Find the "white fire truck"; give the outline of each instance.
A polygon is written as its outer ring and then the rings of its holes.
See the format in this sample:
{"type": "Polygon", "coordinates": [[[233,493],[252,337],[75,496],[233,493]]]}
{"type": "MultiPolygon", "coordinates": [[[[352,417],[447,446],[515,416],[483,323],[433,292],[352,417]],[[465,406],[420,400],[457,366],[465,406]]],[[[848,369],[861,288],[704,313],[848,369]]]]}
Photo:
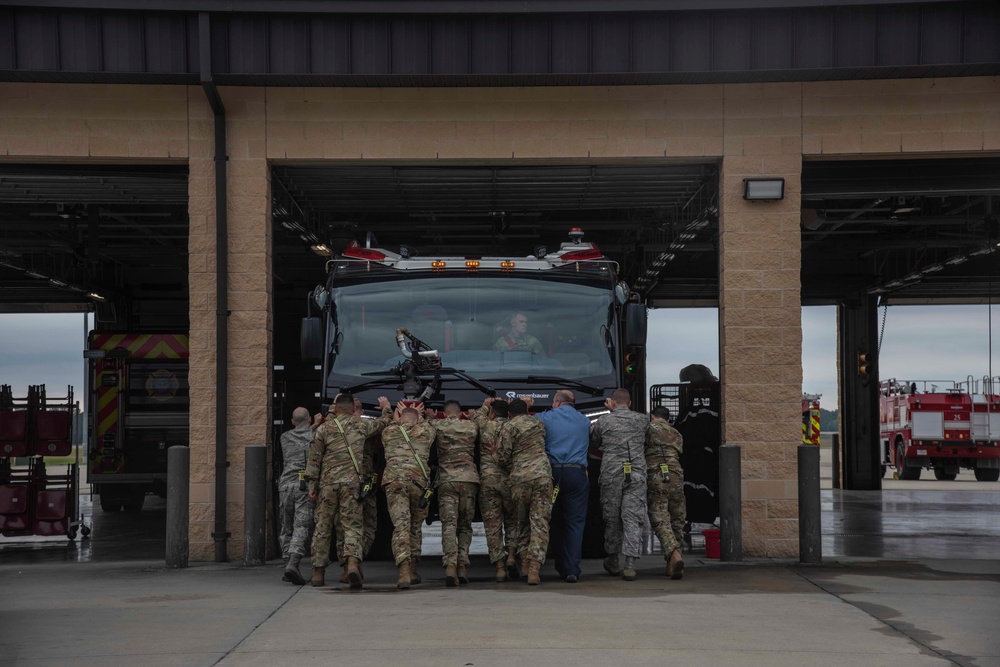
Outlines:
{"type": "Polygon", "coordinates": [[[970,377],[964,382],[886,380],[880,384],[880,428],[883,451],[882,473],[893,466],[899,479],[919,480],[923,468],[932,469],[937,480],[955,480],[960,468],[972,469],[978,481],[997,481],[1000,476],[1000,400],[998,378],[974,380],[970,377]]]}

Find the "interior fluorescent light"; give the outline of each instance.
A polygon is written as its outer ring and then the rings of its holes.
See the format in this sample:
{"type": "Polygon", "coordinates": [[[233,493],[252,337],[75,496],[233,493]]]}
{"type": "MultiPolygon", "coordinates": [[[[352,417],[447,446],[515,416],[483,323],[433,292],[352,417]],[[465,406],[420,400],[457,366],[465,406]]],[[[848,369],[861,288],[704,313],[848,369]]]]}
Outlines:
{"type": "Polygon", "coordinates": [[[324,256],[328,257],[332,255],[332,251],[327,245],[323,244],[315,244],[311,246],[311,250],[320,256],[324,256]]]}
{"type": "Polygon", "coordinates": [[[89,292],[86,296],[91,299],[97,301],[102,302],[107,301],[105,297],[95,292],[89,292]]]}

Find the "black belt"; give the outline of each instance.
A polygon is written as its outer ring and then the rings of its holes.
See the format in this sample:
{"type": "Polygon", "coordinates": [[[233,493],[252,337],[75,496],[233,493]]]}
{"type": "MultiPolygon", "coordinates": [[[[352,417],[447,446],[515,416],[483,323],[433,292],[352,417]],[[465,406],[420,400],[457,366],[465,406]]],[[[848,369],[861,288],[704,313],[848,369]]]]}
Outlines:
{"type": "Polygon", "coordinates": [[[571,463],[560,464],[554,463],[550,463],[552,468],[565,468],[586,469],[586,465],[571,463]]]}

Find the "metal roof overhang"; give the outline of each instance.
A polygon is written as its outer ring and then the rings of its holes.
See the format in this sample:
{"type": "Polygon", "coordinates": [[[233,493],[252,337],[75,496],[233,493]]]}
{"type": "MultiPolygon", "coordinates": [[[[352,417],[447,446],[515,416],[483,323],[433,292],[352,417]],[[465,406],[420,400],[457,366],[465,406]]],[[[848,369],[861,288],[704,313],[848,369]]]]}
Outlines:
{"type": "Polygon", "coordinates": [[[815,0],[738,2],[734,0],[670,3],[623,0],[619,2],[480,2],[468,1],[410,2],[345,2],[294,0],[287,2],[148,2],[137,12],[132,2],[23,2],[0,9],[0,59],[0,80],[21,81],[197,84],[199,68],[198,11],[211,13],[212,69],[219,85],[363,86],[469,86],[626,85],[1000,75],[1000,7],[992,1],[862,3],[844,0],[832,6],[815,0]]]}
{"type": "Polygon", "coordinates": [[[606,255],[620,264],[621,275],[651,300],[661,304],[717,299],[717,208],[718,164],[658,160],[624,164],[477,165],[379,164],[274,164],[272,174],[276,264],[281,282],[313,284],[320,272],[309,246],[323,242],[336,250],[352,239],[364,242],[368,232],[375,233],[379,245],[393,249],[405,244],[423,256],[500,254],[517,257],[529,255],[538,244],[557,249],[571,227],[581,227],[606,255]]]}
{"type": "Polygon", "coordinates": [[[986,303],[996,298],[1000,285],[994,285],[1000,253],[1000,158],[990,156],[974,158],[925,158],[805,161],[802,176],[802,301],[807,305],[831,304],[865,291],[891,304],[943,304],[986,303]]]}

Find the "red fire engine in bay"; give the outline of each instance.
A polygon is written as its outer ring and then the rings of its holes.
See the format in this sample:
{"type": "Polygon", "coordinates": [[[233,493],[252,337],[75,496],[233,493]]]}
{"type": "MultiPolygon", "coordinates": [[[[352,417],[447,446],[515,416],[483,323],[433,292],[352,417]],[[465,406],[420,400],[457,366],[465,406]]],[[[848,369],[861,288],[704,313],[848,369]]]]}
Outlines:
{"type": "Polygon", "coordinates": [[[1000,476],[1000,397],[995,390],[998,380],[987,378],[977,382],[971,378],[963,382],[904,381],[892,379],[880,384],[880,428],[883,451],[882,473],[892,466],[900,480],[919,480],[923,468],[932,469],[937,480],[955,480],[960,468],[972,469],[978,481],[997,481],[1000,476]]]}
{"type": "Polygon", "coordinates": [[[821,439],[821,428],[820,424],[821,420],[820,405],[821,394],[815,394],[803,393],[802,398],[802,437],[803,444],[806,444],[819,446],[821,439]]]}

